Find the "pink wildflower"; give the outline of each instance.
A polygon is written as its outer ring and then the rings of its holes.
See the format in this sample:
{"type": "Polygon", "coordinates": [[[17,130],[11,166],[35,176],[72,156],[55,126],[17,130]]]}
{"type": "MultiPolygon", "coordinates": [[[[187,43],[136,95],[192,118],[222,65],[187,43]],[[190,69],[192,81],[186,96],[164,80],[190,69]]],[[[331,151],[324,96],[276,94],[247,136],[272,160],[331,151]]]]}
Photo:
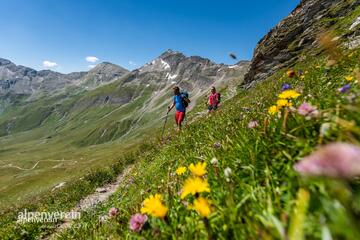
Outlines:
{"type": "Polygon", "coordinates": [[[129,224],[131,226],[129,226],[132,231],[139,232],[141,231],[144,225],[147,221],[148,219],[147,215],[143,215],[138,213],[136,214],[131,216],[131,218],[129,224]]]}
{"type": "Polygon", "coordinates": [[[316,176],[325,176],[329,177],[338,178],[351,179],[355,177],[360,176],[360,148],[354,145],[345,143],[332,143],[321,148],[310,155],[306,157],[301,161],[297,163],[294,167],[296,171],[303,175],[316,176]]]}
{"type": "Polygon", "coordinates": [[[300,114],[300,115],[312,118],[313,117],[317,117],[319,116],[319,112],[316,107],[313,106],[308,103],[304,102],[298,109],[298,114],[300,114]]]}
{"type": "Polygon", "coordinates": [[[109,217],[114,217],[118,215],[119,213],[119,209],[114,207],[113,207],[111,208],[110,208],[108,213],[109,217]]]}
{"type": "Polygon", "coordinates": [[[248,128],[252,129],[258,127],[258,122],[254,120],[252,122],[251,120],[248,124],[248,128]]]}

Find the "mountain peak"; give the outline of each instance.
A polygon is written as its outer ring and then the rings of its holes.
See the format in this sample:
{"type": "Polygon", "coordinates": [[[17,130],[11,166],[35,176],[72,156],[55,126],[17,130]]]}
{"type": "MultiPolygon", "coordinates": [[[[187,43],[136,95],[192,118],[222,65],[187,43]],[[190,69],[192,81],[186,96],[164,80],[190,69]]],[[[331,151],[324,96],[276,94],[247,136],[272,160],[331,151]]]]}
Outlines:
{"type": "Polygon", "coordinates": [[[0,66],[4,65],[8,65],[13,63],[12,62],[6,59],[2,58],[0,58],[0,66]]]}
{"type": "Polygon", "coordinates": [[[105,83],[108,83],[128,73],[130,71],[118,65],[108,62],[103,62],[98,64],[93,68],[91,70],[87,72],[85,76],[81,78],[81,84],[88,87],[93,88],[105,83]]]}
{"type": "Polygon", "coordinates": [[[173,56],[184,56],[185,58],[184,54],[178,51],[175,51],[171,49],[169,49],[167,50],[158,57],[162,59],[163,59],[173,56]]]}
{"type": "Polygon", "coordinates": [[[125,73],[130,71],[118,65],[108,62],[102,62],[98,64],[89,71],[89,73],[96,72],[120,72],[125,73]]]}

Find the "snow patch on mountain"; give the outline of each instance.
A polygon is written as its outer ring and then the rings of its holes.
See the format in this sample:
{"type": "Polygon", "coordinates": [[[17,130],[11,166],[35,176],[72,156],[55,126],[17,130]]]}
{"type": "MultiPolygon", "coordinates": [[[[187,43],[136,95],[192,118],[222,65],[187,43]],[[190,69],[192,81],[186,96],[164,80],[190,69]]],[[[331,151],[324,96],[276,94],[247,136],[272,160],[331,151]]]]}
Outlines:
{"type": "Polygon", "coordinates": [[[228,66],[228,68],[233,69],[238,67],[238,65],[230,65],[232,66],[228,66]]]}
{"type": "Polygon", "coordinates": [[[162,59],[160,59],[161,61],[161,63],[165,70],[166,69],[171,69],[170,65],[162,59]]]}
{"type": "Polygon", "coordinates": [[[170,74],[166,77],[170,80],[171,80],[175,79],[178,75],[177,74],[171,75],[173,74],[170,74]]]}

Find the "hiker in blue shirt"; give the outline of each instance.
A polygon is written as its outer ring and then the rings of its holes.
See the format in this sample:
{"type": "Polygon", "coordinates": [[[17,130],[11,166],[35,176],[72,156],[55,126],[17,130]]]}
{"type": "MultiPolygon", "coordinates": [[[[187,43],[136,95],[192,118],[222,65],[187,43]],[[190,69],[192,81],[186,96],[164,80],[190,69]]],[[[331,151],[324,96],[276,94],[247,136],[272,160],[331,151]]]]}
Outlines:
{"type": "Polygon", "coordinates": [[[185,117],[187,107],[190,102],[187,95],[189,95],[187,93],[183,93],[183,95],[180,91],[180,88],[176,86],[176,87],[173,88],[174,91],[173,102],[171,106],[168,106],[168,112],[170,112],[175,106],[176,108],[175,120],[179,130],[181,130],[182,123],[185,117]]]}

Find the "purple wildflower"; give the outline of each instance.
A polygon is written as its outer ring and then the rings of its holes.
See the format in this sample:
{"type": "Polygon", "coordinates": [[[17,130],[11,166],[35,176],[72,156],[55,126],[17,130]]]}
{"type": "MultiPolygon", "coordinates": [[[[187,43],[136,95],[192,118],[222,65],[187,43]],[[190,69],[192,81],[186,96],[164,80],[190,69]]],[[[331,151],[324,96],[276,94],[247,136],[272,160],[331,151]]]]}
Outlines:
{"type": "Polygon", "coordinates": [[[321,148],[310,155],[306,157],[301,161],[297,163],[294,167],[296,171],[303,175],[314,176],[323,176],[335,178],[351,179],[355,177],[360,176],[360,148],[354,145],[345,143],[332,143],[321,148]]]}
{"type": "Polygon", "coordinates": [[[291,89],[291,85],[287,83],[284,83],[282,86],[281,91],[283,91],[291,89]]]}
{"type": "Polygon", "coordinates": [[[350,90],[351,86],[350,84],[347,84],[345,85],[337,90],[339,90],[339,92],[344,93],[345,93],[350,90]]]}
{"type": "Polygon", "coordinates": [[[132,231],[139,232],[141,231],[144,225],[147,221],[148,219],[147,215],[143,215],[138,213],[133,215],[132,214],[129,224],[131,226],[129,226],[132,231]]]}

